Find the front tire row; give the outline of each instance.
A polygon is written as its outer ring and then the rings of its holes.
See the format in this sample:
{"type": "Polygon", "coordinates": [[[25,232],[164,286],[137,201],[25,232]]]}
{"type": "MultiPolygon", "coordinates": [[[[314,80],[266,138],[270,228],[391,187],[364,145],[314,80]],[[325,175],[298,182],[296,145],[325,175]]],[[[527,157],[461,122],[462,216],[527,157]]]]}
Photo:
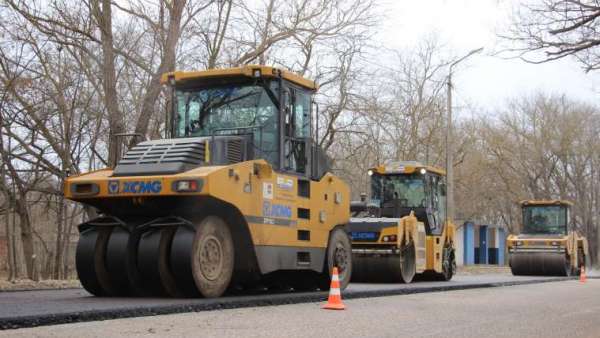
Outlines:
{"type": "MultiPolygon", "coordinates": [[[[201,297],[211,298],[221,296],[231,287],[235,269],[235,247],[231,229],[223,219],[211,214],[193,225],[182,225],[166,227],[155,226],[126,228],[125,223],[105,225],[80,227],[80,237],[76,251],[76,269],[81,283],[85,290],[96,296],[146,296],[201,297]]],[[[282,278],[283,282],[298,291],[329,290],[332,272],[335,265],[338,269],[341,290],[346,288],[350,281],[352,270],[352,255],[350,238],[342,227],[336,227],[331,232],[326,251],[323,270],[319,273],[309,270],[298,270],[293,273],[293,278],[282,278]]]]}

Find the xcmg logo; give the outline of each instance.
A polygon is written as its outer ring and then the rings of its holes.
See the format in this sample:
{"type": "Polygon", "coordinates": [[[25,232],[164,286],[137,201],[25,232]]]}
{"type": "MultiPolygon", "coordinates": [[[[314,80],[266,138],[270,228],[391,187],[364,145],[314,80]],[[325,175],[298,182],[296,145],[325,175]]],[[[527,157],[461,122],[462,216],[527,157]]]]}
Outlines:
{"type": "Polygon", "coordinates": [[[135,194],[142,193],[159,193],[162,189],[161,181],[155,180],[153,181],[133,181],[125,182],[113,181],[109,181],[108,186],[108,191],[110,194],[123,193],[131,193],[135,194]]]}

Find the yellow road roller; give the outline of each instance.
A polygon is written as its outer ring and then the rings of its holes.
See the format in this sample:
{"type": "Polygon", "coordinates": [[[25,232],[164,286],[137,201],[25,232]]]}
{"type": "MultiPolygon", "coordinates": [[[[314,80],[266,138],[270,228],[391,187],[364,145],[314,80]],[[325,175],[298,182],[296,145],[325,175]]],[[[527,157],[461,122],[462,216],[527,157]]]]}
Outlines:
{"type": "Polygon", "coordinates": [[[341,287],[345,289],[351,278],[351,242],[345,228],[350,216],[349,187],[339,178],[328,172],[328,159],[314,142],[312,97],[317,88],[315,83],[291,72],[271,67],[250,65],[236,68],[201,71],[177,71],[165,74],[161,81],[171,87],[174,113],[170,117],[167,138],[141,142],[129,149],[114,167],[68,177],[63,191],[66,197],[97,209],[100,215],[79,225],[80,238],[76,250],[76,269],[83,287],[95,296],[128,296],[219,297],[229,289],[283,285],[299,290],[328,289],[331,271],[335,265],[338,269],[341,287]]]}
{"type": "Polygon", "coordinates": [[[445,170],[411,161],[382,165],[368,170],[371,186],[370,200],[363,194],[361,201],[351,202],[352,217],[347,228],[352,241],[353,282],[399,282],[410,283],[417,274],[429,275],[442,280],[450,281],[456,270],[454,240],[455,226],[446,216],[446,197],[445,170]]]}
{"type": "Polygon", "coordinates": [[[521,233],[517,235],[511,234],[507,239],[507,244],[509,255],[509,264],[513,275],[549,275],[568,276],[579,273],[581,267],[587,265],[588,249],[587,239],[579,234],[574,228],[574,224],[571,220],[571,202],[562,200],[527,200],[520,203],[522,212],[522,222],[521,233]]]}

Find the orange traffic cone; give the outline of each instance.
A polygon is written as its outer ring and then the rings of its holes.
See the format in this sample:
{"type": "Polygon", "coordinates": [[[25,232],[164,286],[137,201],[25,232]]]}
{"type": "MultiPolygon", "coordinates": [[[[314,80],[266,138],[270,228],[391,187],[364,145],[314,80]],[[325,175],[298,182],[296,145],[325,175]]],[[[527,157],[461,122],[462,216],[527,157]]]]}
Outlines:
{"type": "Polygon", "coordinates": [[[586,278],[585,268],[586,267],[582,266],[580,272],[580,283],[585,283],[587,279],[586,278]]]}
{"type": "Polygon", "coordinates": [[[342,302],[341,298],[341,294],[339,278],[337,267],[334,267],[331,282],[330,290],[328,300],[326,304],[322,306],[323,309],[340,310],[344,310],[345,306],[342,302]]]}

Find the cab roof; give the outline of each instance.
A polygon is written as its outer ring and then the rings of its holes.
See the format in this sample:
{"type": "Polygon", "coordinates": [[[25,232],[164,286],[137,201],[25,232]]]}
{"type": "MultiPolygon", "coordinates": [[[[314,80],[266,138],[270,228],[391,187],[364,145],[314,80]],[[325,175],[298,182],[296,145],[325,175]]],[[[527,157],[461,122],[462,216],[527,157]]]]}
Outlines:
{"type": "Polygon", "coordinates": [[[446,176],[446,171],[443,169],[437,167],[426,165],[416,161],[395,161],[397,162],[392,162],[386,165],[381,165],[370,169],[375,172],[381,174],[411,174],[419,171],[423,169],[427,170],[428,172],[432,172],[442,176],[446,176]]]}
{"type": "Polygon", "coordinates": [[[200,71],[177,71],[165,73],[161,77],[161,84],[168,84],[170,77],[174,79],[176,83],[188,83],[193,81],[212,80],[222,78],[237,78],[242,77],[253,78],[257,77],[270,78],[275,78],[279,76],[288,81],[302,87],[310,90],[314,90],[318,89],[317,84],[313,81],[307,79],[295,73],[285,70],[269,66],[259,65],[245,65],[245,66],[229,68],[204,70],[200,71]]]}
{"type": "Polygon", "coordinates": [[[521,206],[536,206],[555,205],[560,205],[573,206],[573,203],[569,201],[565,200],[554,199],[552,200],[523,200],[519,202],[521,206]]]}

